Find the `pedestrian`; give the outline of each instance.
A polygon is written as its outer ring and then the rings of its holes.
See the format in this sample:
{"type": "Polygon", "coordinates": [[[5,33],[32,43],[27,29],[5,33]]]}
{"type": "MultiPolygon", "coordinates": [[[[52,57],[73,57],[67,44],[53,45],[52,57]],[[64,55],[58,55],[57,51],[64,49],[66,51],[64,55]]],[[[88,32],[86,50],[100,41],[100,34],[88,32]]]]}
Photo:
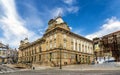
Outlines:
{"type": "Polygon", "coordinates": [[[97,63],[98,64],[99,64],[98,60],[97,63]]]}
{"type": "Polygon", "coordinates": [[[34,65],[32,69],[35,70],[35,69],[34,65]]]}

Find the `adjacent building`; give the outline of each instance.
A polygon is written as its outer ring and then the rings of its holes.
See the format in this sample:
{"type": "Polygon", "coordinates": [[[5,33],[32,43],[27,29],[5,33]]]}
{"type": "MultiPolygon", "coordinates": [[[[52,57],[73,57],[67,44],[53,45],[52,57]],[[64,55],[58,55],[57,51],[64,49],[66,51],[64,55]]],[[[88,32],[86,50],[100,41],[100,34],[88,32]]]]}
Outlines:
{"type": "Polygon", "coordinates": [[[4,44],[0,42],[0,63],[4,63],[7,62],[7,55],[8,45],[4,45],[4,44]]]}
{"type": "Polygon", "coordinates": [[[6,45],[2,43],[0,43],[0,64],[5,64],[5,63],[9,64],[13,63],[17,63],[18,54],[17,50],[12,49],[8,46],[10,45],[6,45]]]}
{"type": "Polygon", "coordinates": [[[94,45],[94,51],[95,59],[98,61],[100,61],[100,59],[104,59],[102,60],[107,61],[105,60],[110,61],[111,59],[111,58],[115,60],[116,61],[120,61],[120,31],[116,31],[118,32],[114,32],[99,38],[95,38],[93,39],[94,45]]]}
{"type": "Polygon", "coordinates": [[[39,39],[35,41],[30,43],[28,40],[28,38],[24,38],[26,39],[20,41],[20,44],[18,54],[18,63],[20,63],[27,64],[25,63],[37,64],[42,65],[42,64],[46,65],[55,66],[59,66],[60,64],[64,65],[71,64],[90,64],[93,59],[93,42],[90,40],[86,38],[72,32],[71,32],[69,27],[66,22],[64,22],[62,18],[60,16],[54,19],[51,19],[48,23],[48,27],[44,34],[42,38],[39,38],[39,39]]]}
{"type": "Polygon", "coordinates": [[[18,51],[15,49],[10,49],[10,47],[7,51],[7,63],[10,64],[14,64],[18,62],[18,51]]]}

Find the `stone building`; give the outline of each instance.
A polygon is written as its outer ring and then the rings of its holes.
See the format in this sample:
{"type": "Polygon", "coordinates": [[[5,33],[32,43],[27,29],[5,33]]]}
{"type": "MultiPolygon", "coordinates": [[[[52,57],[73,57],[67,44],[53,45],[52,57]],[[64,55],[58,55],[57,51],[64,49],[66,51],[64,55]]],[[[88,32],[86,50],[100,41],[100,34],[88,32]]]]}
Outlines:
{"type": "Polygon", "coordinates": [[[12,49],[8,46],[10,45],[6,45],[2,43],[0,43],[0,62],[1,64],[10,63],[14,63],[14,59],[16,62],[18,61],[14,58],[17,58],[18,57],[17,52],[17,50],[12,49]]]}
{"type": "Polygon", "coordinates": [[[3,43],[0,43],[0,63],[6,63],[7,61],[7,55],[8,45],[4,45],[3,43]]]}
{"type": "Polygon", "coordinates": [[[18,59],[18,51],[15,49],[10,49],[10,47],[7,51],[7,62],[8,64],[12,64],[17,63],[18,59]]]}
{"type": "Polygon", "coordinates": [[[103,50],[103,46],[101,45],[102,43],[101,38],[94,38],[93,41],[93,46],[94,54],[94,58],[95,62],[103,63],[104,62],[100,60],[104,59],[104,57],[103,52],[104,54],[103,50]]]}
{"type": "Polygon", "coordinates": [[[18,63],[24,63],[41,64],[55,66],[59,66],[60,64],[64,65],[71,64],[90,64],[93,59],[93,42],[90,40],[72,32],[71,32],[69,27],[66,22],[64,22],[62,18],[60,16],[54,19],[51,19],[48,23],[48,27],[43,36],[43,37],[35,41],[30,43],[28,40],[28,38],[24,38],[26,39],[20,41],[18,60],[18,63]]]}
{"type": "Polygon", "coordinates": [[[114,32],[99,38],[95,38],[93,39],[94,45],[94,49],[95,59],[98,60],[99,58],[104,60],[105,61],[111,61],[109,60],[114,59],[116,61],[120,61],[120,31],[115,31],[117,32],[114,32]]]}

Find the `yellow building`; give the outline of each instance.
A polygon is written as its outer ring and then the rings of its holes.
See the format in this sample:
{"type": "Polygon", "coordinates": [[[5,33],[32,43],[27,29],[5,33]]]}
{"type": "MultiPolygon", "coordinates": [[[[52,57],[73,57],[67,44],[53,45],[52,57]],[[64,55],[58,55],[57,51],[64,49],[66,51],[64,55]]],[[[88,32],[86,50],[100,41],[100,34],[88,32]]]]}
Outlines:
{"type": "Polygon", "coordinates": [[[29,63],[42,65],[42,64],[46,65],[55,66],[59,66],[61,61],[62,66],[63,65],[72,64],[90,64],[93,59],[93,45],[92,41],[81,36],[70,31],[70,29],[68,25],[64,22],[60,16],[54,19],[51,19],[48,23],[48,27],[43,36],[43,37],[31,43],[28,40],[28,38],[26,38],[20,42],[19,50],[18,63],[29,63]]]}

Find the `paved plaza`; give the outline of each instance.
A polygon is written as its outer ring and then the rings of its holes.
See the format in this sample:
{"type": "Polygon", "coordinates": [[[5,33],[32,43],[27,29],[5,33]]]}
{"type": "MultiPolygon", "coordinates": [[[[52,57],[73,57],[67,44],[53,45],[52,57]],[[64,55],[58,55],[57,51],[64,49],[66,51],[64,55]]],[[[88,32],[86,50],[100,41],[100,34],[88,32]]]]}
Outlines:
{"type": "Polygon", "coordinates": [[[0,74],[1,75],[120,75],[120,71],[118,70],[114,70],[108,71],[110,70],[100,71],[96,70],[98,71],[74,71],[60,70],[56,70],[48,69],[46,70],[37,70],[25,71],[21,71],[8,73],[4,73],[0,74]]]}
{"type": "Polygon", "coordinates": [[[2,68],[0,72],[0,75],[120,75],[120,66],[114,63],[105,63],[103,64],[87,65],[72,65],[62,66],[62,69],[59,69],[59,67],[53,67],[45,66],[37,67],[33,70],[34,69],[18,69],[12,68],[2,65],[1,64],[0,68],[2,68]]]}

